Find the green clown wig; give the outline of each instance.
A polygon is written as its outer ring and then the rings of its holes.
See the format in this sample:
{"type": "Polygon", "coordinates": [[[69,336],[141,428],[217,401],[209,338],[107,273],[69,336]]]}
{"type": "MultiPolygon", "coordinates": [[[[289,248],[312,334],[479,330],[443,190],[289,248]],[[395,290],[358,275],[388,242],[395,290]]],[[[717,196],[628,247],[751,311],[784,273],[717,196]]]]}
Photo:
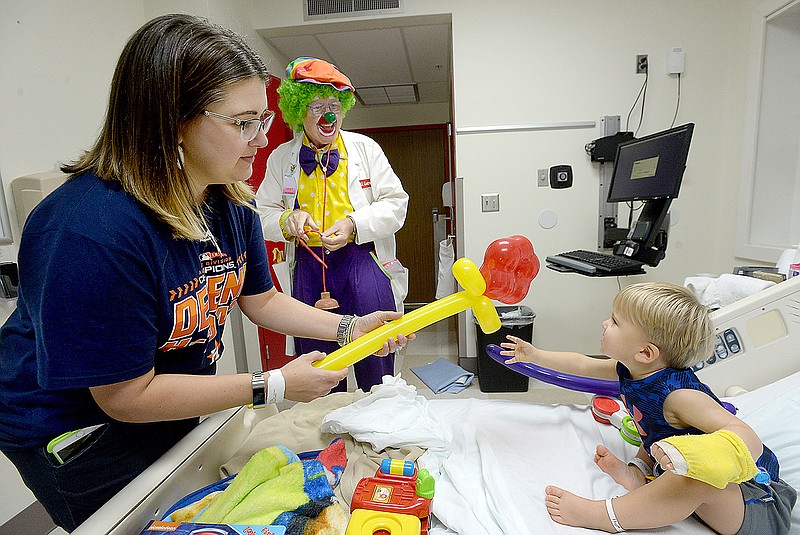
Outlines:
{"type": "Polygon", "coordinates": [[[298,58],[288,65],[286,71],[286,77],[281,83],[277,90],[279,97],[279,107],[283,115],[284,121],[293,129],[298,132],[302,131],[304,122],[307,116],[307,107],[315,98],[324,99],[330,97],[336,97],[342,104],[342,116],[355,105],[356,101],[353,87],[349,79],[330,63],[314,58],[298,58]]]}

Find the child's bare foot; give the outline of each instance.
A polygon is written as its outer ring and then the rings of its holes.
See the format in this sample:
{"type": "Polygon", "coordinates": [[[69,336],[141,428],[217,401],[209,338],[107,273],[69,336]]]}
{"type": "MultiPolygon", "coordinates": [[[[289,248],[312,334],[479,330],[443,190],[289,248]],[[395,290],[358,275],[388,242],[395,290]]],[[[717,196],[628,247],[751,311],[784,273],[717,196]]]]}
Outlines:
{"type": "Polygon", "coordinates": [[[639,487],[646,483],[644,476],[638,468],[628,465],[622,461],[612,453],[603,445],[598,445],[596,449],[596,454],[593,460],[602,471],[612,477],[614,481],[629,491],[639,487]]]}
{"type": "Polygon", "coordinates": [[[615,532],[606,511],[604,502],[586,499],[554,486],[547,486],[545,490],[546,494],[546,506],[551,519],[558,523],[571,526],[600,529],[611,532],[615,532]]]}

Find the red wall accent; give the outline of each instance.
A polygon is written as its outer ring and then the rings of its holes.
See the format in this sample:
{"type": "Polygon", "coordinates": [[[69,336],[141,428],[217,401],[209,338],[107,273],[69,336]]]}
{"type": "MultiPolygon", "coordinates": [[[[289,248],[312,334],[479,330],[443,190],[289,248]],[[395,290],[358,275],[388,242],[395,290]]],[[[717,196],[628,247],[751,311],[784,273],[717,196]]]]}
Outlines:
{"type": "MultiPolygon", "coordinates": [[[[267,159],[270,153],[281,144],[292,139],[292,132],[283,120],[281,112],[277,105],[278,99],[277,88],[280,83],[280,79],[271,75],[267,85],[267,94],[268,106],[276,115],[272,125],[267,133],[268,144],[257,152],[256,159],[253,165],[253,173],[247,182],[255,191],[264,179],[266,168],[267,159]]],[[[263,370],[279,368],[291,360],[295,355],[286,355],[285,348],[286,336],[258,326],[259,345],[263,370]]],[[[277,289],[282,291],[278,283],[273,267],[275,259],[275,250],[280,251],[280,255],[284,254],[284,242],[265,241],[269,260],[270,273],[277,289]]]]}

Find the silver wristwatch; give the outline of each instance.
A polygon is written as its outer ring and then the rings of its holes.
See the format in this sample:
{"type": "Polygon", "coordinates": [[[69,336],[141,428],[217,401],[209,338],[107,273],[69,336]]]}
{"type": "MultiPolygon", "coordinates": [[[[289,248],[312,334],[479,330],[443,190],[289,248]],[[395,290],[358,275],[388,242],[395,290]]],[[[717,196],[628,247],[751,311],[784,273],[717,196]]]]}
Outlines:
{"type": "Polygon", "coordinates": [[[263,408],[266,404],[267,393],[266,392],[266,382],[263,374],[260,370],[252,373],[251,384],[252,388],[253,400],[252,404],[253,408],[263,408]]]}

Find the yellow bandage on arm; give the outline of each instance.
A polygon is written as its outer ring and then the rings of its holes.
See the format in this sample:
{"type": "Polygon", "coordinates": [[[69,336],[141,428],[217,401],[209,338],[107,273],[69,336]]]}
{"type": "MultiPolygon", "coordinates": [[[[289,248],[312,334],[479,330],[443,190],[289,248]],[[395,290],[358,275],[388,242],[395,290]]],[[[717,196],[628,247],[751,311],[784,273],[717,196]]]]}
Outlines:
{"type": "Polygon", "coordinates": [[[740,483],[752,479],[758,471],[752,456],[743,440],[735,433],[722,429],[710,434],[674,436],[655,443],[661,447],[673,462],[674,473],[707,483],[722,490],[730,483],[740,483]]]}

